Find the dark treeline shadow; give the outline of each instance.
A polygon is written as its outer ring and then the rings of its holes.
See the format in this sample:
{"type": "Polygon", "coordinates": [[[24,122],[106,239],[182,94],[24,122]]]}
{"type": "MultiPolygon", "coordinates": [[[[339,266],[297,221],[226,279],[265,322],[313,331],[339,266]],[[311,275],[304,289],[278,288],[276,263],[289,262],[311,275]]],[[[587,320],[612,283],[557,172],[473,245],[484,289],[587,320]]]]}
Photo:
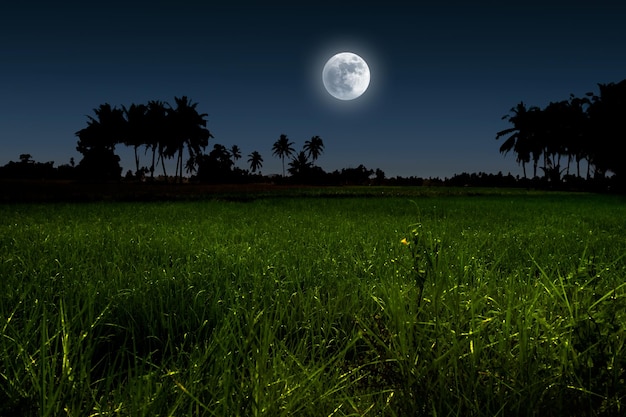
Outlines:
{"type": "Polygon", "coordinates": [[[499,151],[505,155],[512,151],[523,171],[522,177],[502,174],[462,173],[449,178],[387,177],[381,169],[370,170],[363,165],[327,172],[315,164],[324,150],[324,141],[318,136],[312,136],[298,152],[287,135],[282,133],[272,145],[272,155],[281,160],[282,175],[262,175],[263,160],[258,150],[247,154],[245,169],[238,163],[243,151],[235,144],[229,148],[219,143],[214,143],[210,151],[206,150],[213,136],[207,127],[207,114],[198,112],[197,105],[185,96],[174,98],[174,105],[157,100],[118,108],[105,103],[94,109],[94,116],[87,116],[87,126],[77,132],[77,149],[83,156],[77,165],[71,158],[70,163],[54,167],[54,162],[35,162],[27,152],[0,168],[0,180],[69,180],[83,182],[105,182],[240,184],[261,183],[283,185],[379,185],[502,187],[519,187],[547,189],[624,192],[626,188],[626,161],[621,150],[626,139],[626,79],[618,83],[599,84],[599,94],[588,93],[582,98],[571,95],[569,99],[550,103],[543,108],[519,103],[504,117],[513,126],[496,133],[496,139],[504,139],[499,151]],[[122,178],[120,159],[114,150],[120,145],[133,148],[135,171],[128,170],[122,178]],[[166,162],[173,159],[175,163],[174,173],[167,173],[166,162]]]}
{"type": "Polygon", "coordinates": [[[569,99],[550,103],[543,108],[529,106],[521,102],[511,109],[509,114],[502,117],[513,125],[497,133],[496,139],[505,138],[500,148],[500,152],[506,154],[512,151],[523,170],[523,176],[527,179],[527,164],[532,163],[532,178],[537,179],[540,173],[544,180],[538,184],[552,184],[573,183],[579,186],[602,183],[607,177],[614,177],[611,183],[623,189],[626,182],[626,160],[622,151],[626,138],[626,79],[618,83],[598,84],[600,94],[589,92],[582,99],[571,94],[569,99]],[[586,169],[581,171],[581,162],[586,169]]]}

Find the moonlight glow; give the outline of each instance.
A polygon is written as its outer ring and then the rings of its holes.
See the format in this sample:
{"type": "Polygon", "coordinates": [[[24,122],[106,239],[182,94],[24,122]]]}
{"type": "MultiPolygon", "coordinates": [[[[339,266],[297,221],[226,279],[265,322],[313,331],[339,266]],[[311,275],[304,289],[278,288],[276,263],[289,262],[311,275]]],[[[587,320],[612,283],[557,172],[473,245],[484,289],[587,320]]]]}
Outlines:
{"type": "Polygon", "coordinates": [[[367,63],[359,56],[350,52],[343,52],[335,55],[328,60],[324,67],[322,77],[324,85],[327,91],[334,97],[341,100],[352,100],[360,96],[367,90],[370,80],[370,72],[367,63]]]}

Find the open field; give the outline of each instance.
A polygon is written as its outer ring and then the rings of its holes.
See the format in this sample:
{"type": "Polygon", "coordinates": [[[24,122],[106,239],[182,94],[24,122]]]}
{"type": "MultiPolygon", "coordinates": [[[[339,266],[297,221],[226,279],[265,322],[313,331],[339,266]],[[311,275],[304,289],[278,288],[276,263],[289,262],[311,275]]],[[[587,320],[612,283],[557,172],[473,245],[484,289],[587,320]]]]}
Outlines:
{"type": "Polygon", "coordinates": [[[244,194],[223,190],[213,198],[190,201],[11,204],[0,205],[0,415],[47,416],[288,416],[405,416],[409,415],[466,416],[556,415],[607,416],[626,414],[626,197],[496,190],[370,188],[362,189],[314,189],[244,194]]]}

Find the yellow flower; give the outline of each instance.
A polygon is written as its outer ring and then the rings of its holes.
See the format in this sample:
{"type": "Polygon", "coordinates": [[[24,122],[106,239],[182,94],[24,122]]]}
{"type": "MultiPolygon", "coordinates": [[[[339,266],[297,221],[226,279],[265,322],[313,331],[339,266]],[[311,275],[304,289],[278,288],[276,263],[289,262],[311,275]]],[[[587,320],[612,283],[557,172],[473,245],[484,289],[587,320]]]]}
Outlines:
{"type": "Polygon", "coordinates": [[[409,244],[409,243],[406,238],[404,238],[399,242],[401,243],[408,246],[409,244]]]}

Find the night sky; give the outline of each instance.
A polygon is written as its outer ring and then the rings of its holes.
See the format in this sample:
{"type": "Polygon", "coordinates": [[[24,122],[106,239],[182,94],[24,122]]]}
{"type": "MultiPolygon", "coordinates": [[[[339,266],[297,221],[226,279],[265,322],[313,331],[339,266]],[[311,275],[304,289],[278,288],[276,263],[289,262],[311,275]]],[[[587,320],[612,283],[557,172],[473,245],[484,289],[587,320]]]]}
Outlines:
{"type": "MultiPolygon", "coordinates": [[[[264,158],[263,174],[281,173],[280,159],[272,156],[271,146],[283,132],[295,143],[296,151],[315,134],[321,136],[327,148],[317,163],[326,171],[360,165],[383,169],[388,176],[446,177],[463,172],[521,173],[513,155],[503,156],[497,151],[502,141],[495,141],[496,132],[510,126],[500,118],[519,102],[539,106],[598,90],[597,83],[618,82],[626,78],[626,3],[597,1],[467,2],[380,2],[374,7],[361,3],[292,2],[287,6],[271,2],[162,1],[159,2],[3,2],[0,8],[0,166],[29,152],[37,162],[55,161],[55,166],[82,159],[76,148],[75,132],[85,127],[92,109],[104,103],[119,106],[158,100],[174,103],[174,97],[188,96],[208,118],[208,127],[214,136],[207,151],[216,143],[239,146],[244,156],[237,164],[245,169],[248,154],[258,150],[264,158]],[[322,67],[333,54],[347,50],[365,58],[372,74],[369,89],[355,101],[338,101],[325,92],[321,77],[322,67]]],[[[130,150],[120,144],[116,149],[126,170],[134,166],[130,150]]],[[[148,166],[149,155],[141,161],[148,166]]]]}

